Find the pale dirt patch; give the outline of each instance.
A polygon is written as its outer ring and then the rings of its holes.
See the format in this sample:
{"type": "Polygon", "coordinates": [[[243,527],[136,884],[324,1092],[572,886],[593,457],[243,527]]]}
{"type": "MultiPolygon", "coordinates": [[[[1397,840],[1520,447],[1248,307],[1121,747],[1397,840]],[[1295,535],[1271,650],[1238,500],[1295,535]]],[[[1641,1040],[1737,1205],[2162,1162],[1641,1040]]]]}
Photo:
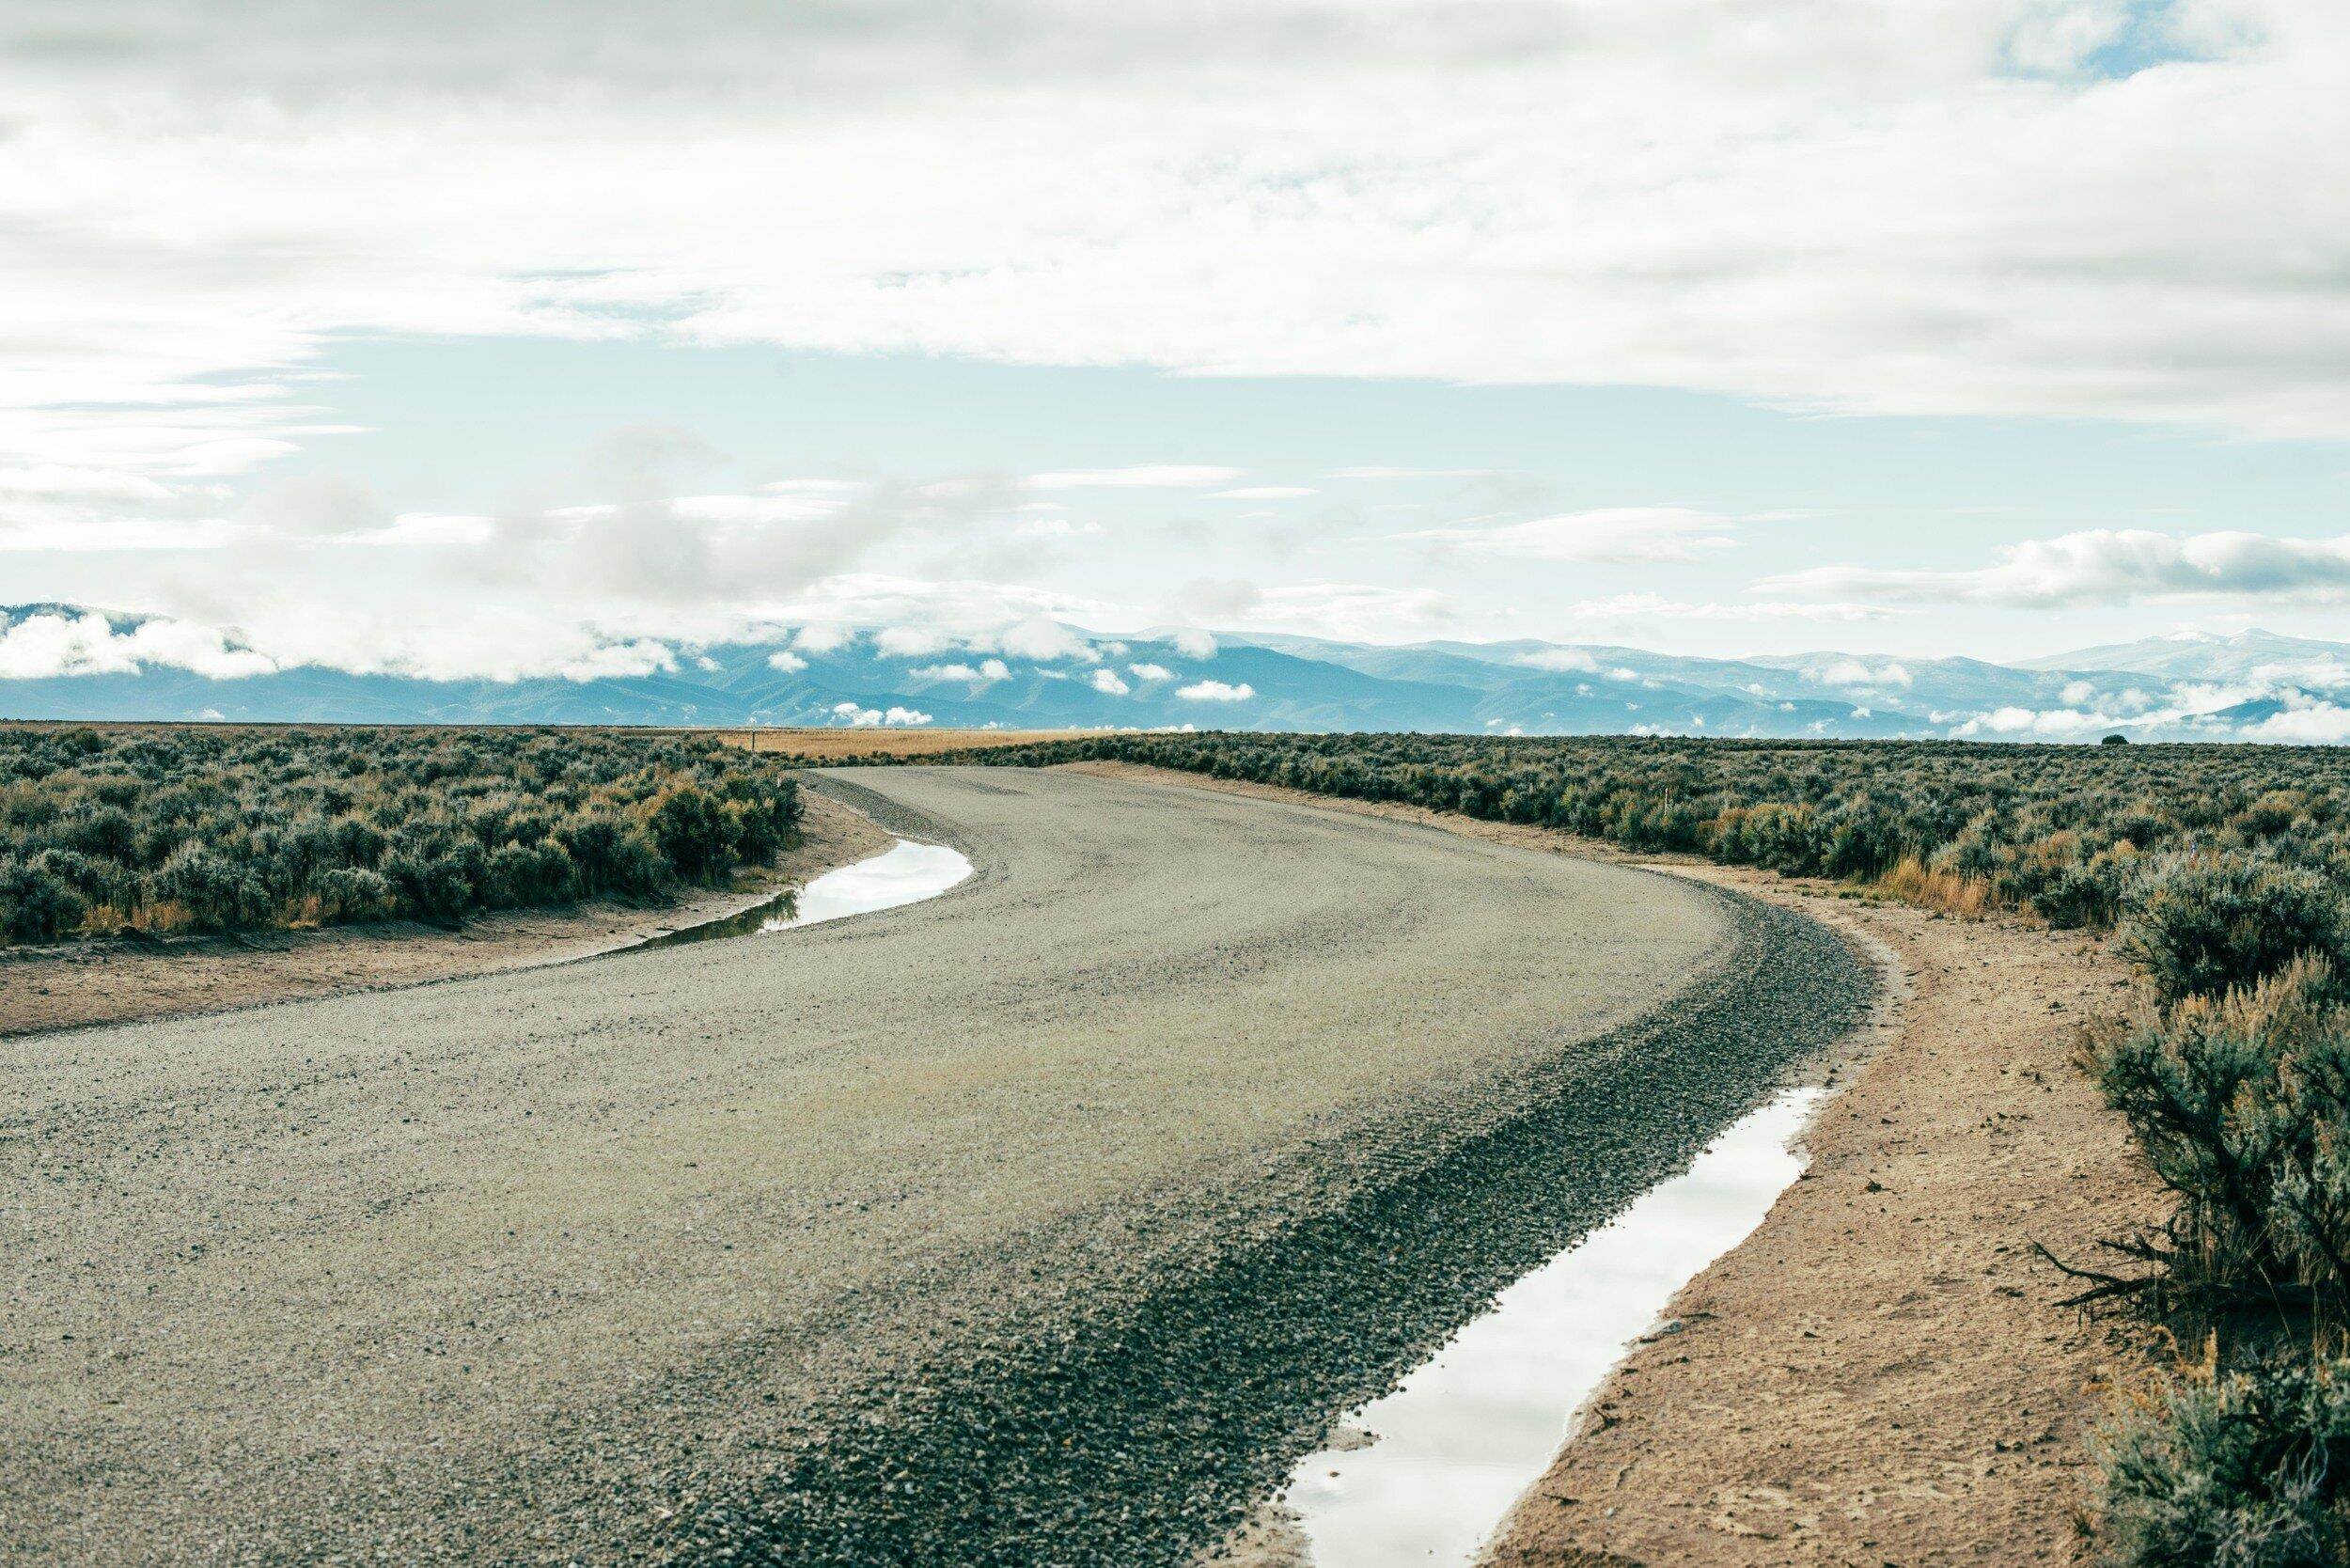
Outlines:
{"type": "Polygon", "coordinates": [[[894,837],[856,810],[812,790],[803,790],[802,841],[772,870],[743,879],[740,886],[652,909],[599,902],[564,911],[517,912],[481,917],[454,931],[411,922],[200,939],[156,949],[120,941],[96,941],[37,949],[0,949],[0,1037],[210,1011],[502,971],[593,956],[685,926],[723,917],[773,897],[782,888],[887,850],[894,837]]]}
{"type": "MultiPolygon", "coordinates": [[[[2081,1023],[2124,1006],[2130,978],[2105,943],[2001,918],[1964,921],[1804,881],[1680,857],[1640,856],[1542,829],[1104,762],[1082,770],[1287,799],[1436,824],[1469,836],[1652,866],[1792,906],[1883,946],[1905,985],[1872,1051],[1825,1105],[1806,1139],[1812,1164],[1753,1235],[1688,1285],[1668,1311],[1682,1328],[1639,1345],[1591,1399],[1574,1440],[1519,1506],[1489,1554],[1496,1568],[1661,1568],[1667,1564],[2035,1564],[2076,1560],[2076,1516],[2088,1481],[2087,1434],[2111,1411],[2115,1383],[2142,1376],[2147,1356],[2123,1325],[2090,1323],[2055,1304],[2067,1289],[2029,1249],[2035,1239],[2065,1257],[2158,1219],[2164,1205],[2124,1132],[2070,1060],[2081,1023]]],[[[1277,1533],[1254,1560],[1282,1561],[1277,1533]]]]}

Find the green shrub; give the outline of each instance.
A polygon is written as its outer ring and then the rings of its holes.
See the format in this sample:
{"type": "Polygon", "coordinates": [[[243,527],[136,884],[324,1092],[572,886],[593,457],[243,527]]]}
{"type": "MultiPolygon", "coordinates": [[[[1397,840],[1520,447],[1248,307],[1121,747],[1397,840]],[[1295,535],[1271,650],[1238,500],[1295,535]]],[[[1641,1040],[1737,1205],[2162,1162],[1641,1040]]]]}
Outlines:
{"type": "Polygon", "coordinates": [[[192,840],[174,852],[149,879],[153,898],[181,905],[196,925],[212,928],[228,928],[263,923],[269,916],[271,902],[261,885],[249,869],[192,840]]]}
{"type": "Polygon", "coordinates": [[[2350,1363],[2329,1358],[2313,1364],[2273,1363],[2215,1376],[2207,1372],[2185,1379],[2100,1435],[2096,1558],[2112,1568],[2332,1568],[2350,1560],[2350,1510],[2345,1510],[2345,1487],[2350,1487],[2350,1363]]]}
{"type": "Polygon", "coordinates": [[[72,883],[42,865],[9,859],[0,860],[0,929],[10,942],[45,943],[57,941],[78,927],[87,912],[87,902],[72,883]]]}
{"type": "Polygon", "coordinates": [[[565,902],[573,897],[578,879],[569,855],[560,845],[543,839],[532,843],[508,842],[489,854],[482,901],[496,907],[532,907],[565,902]]]}
{"type": "Polygon", "coordinates": [[[714,796],[694,786],[682,786],[665,792],[654,804],[650,816],[650,829],[659,851],[679,876],[693,882],[707,882],[735,862],[736,841],[734,824],[714,796]]]}
{"type": "Polygon", "coordinates": [[[2188,997],[2129,1027],[2092,1035],[2087,1061],[2108,1104],[2126,1118],[2154,1174],[2179,1200],[2165,1247],[2142,1245],[2136,1250],[2164,1272],[2145,1278],[2172,1293],[2227,1302],[2317,1308],[2337,1320],[2350,1309],[2350,1010],[2339,1003],[2333,973],[2324,960],[2306,955],[2253,987],[2218,997],[2188,997]]]}
{"type": "Polygon", "coordinates": [[[727,747],[713,738],[511,729],[149,729],[117,731],[25,726],[0,731],[0,941],[52,941],[95,931],[192,925],[214,929],[415,917],[457,920],[484,911],[566,903],[586,895],[660,899],[682,884],[721,884],[743,865],[770,863],[794,838],[800,808],[795,781],[781,760],[727,747]]]}
{"type": "Polygon", "coordinates": [[[379,921],[391,917],[398,908],[397,894],[390,882],[375,870],[337,866],[319,874],[315,888],[321,906],[321,918],[329,923],[379,921]]]}
{"type": "Polygon", "coordinates": [[[2304,953],[2321,954],[2340,968],[2350,960],[2350,928],[2343,920],[2341,891],[2314,870],[2267,860],[2232,856],[2172,862],[2145,872],[2122,935],[2123,951],[2138,966],[2162,999],[2216,995],[2258,981],[2304,953]]]}

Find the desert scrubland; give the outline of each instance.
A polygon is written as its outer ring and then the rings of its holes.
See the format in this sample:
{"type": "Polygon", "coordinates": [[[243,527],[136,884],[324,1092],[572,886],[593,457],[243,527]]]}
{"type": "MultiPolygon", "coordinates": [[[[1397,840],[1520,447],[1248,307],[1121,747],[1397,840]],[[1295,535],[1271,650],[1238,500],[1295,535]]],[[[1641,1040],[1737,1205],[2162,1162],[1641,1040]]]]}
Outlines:
{"type": "MultiPolygon", "coordinates": [[[[2053,1033],[1998,1027],[2014,994],[1986,992],[1980,1072],[1917,1090],[1928,1120],[1947,1137],[1988,1087],[1983,1074],[2058,1073],[2076,1109],[2084,1086],[2128,1137],[2100,1178],[2063,1168],[2101,1196],[2052,1247],[2011,1203],[2004,1215],[1952,1201],[1933,1215],[2003,1258],[2029,1256],[2060,1287],[2060,1305],[2151,1349],[2092,1376],[2105,1418],[2088,1442],[2096,1467],[2068,1509],[2076,1538],[2053,1536],[2047,1502],[2023,1537],[1976,1542],[1993,1555],[2075,1549],[2107,1563],[2332,1561],[2350,1546],[2350,1512],[2336,1454],[2350,1428],[2350,1361],[2342,1357],[2350,1284],[2350,996],[2342,979],[2350,952],[2350,760],[2333,748],[2066,746],[1347,735],[1157,735],[1096,736],[984,757],[990,762],[1136,764],[1512,826],[1558,840],[1832,883],[1836,891],[2013,929],[2082,933],[2069,989],[2059,972],[2049,1011],[2086,1011],[2053,1033]]],[[[1963,1449],[1986,1428],[1976,1404],[1945,1408],[1940,1430],[1963,1449]]],[[[1954,1554],[1953,1536],[1931,1524],[1911,1542],[1931,1556],[1954,1554]]],[[[1768,1546],[1802,1560],[1840,1560],[1817,1535],[1807,1547],[1768,1546]]],[[[1818,1266],[1817,1245],[1795,1249],[1800,1267],[1818,1266]]],[[[2044,1357],[2051,1380],[2079,1368],[2044,1357]]],[[[1893,1312],[1907,1296],[1879,1296],[1874,1309],[1893,1312]]]]}
{"type": "MultiPolygon", "coordinates": [[[[709,734],[34,726],[8,730],[6,1033],[342,994],[587,955],[740,903],[913,832],[973,846],[985,889],[872,923],[875,970],[830,972],[832,935],[607,962],[646,990],[552,971],[157,1027],[56,1034],[13,1064],[26,1188],[68,1195],[29,1246],[157,1257],[96,1172],[199,1105],[349,1079],[328,1125],[406,1101],[401,1074],[442,1087],[458,1128],[533,1121],[532,1161],[584,1159],[648,1072],[690,1074],[640,1132],[658,1151],[773,1095],[775,1062],[823,1019],[865,1115],[909,1114],[927,1142],[1001,1141],[990,1095],[1079,1127],[1105,1105],[1024,1033],[969,1033],[961,1008],[1011,1029],[1107,1007],[1103,1061],[1146,1080],[1190,1063],[1164,1145],[1192,1162],[1231,1152],[1232,1109],[1353,1035],[1379,1072],[1274,1138],[1259,1175],[1161,1235],[1133,1216],[1201,1193],[1155,1165],[1108,1208],[1135,1256],[1095,1278],[1097,1316],[995,1317],[987,1269],[915,1247],[889,1300],[958,1299],[992,1340],[935,1339],[914,1384],[822,1377],[730,1428],[720,1470],[677,1461],[725,1402],[712,1383],[667,1427],[597,1449],[484,1416],[550,1496],[593,1476],[544,1537],[685,1553],[1018,1553],[1035,1519],[1090,1513],[1063,1472],[1011,1514],[974,1501],[1024,1460],[944,1403],[1033,1378],[1095,1380],[1045,1420],[1189,1450],[1121,1480],[1119,1550],[1149,1554],[1214,1537],[1343,1403],[1373,1393],[1487,1293],[1632,1195],[1786,1073],[1818,1068],[1878,972],[1889,1021],[1814,1129],[1814,1168],[1755,1237],[1689,1288],[1673,1340],[1638,1347],[1496,1545],[1504,1562],[1842,1560],[1852,1553],[2154,1563],[2342,1540],[2329,1467],[2350,1229],[2338,1149],[2350,1117],[2341,988],[2350,773],[2332,752],[1386,736],[832,734],[709,734]],[[1727,1027],[1749,1066],[1697,1100],[1670,1093],[1591,1102],[1616,1117],[1615,1167],[1585,1164],[1552,1208],[1483,1176],[1458,1256],[1420,1231],[1396,1246],[1394,1206],[1484,1133],[1545,1126],[1589,1087],[1574,1041],[1727,1027]],[[1378,1348],[1320,1362],[1279,1332],[1132,1361],[1138,1322],[1320,1267],[1317,1304],[1378,1348]],[[1465,837],[1574,879],[1612,859],[1641,870],[1609,895],[1576,890],[1532,929],[1437,843],[1465,837]],[[1509,974],[1581,996],[1542,1043],[1501,1028],[1449,1067],[1422,1045],[1495,1025],[1458,996],[1509,974]],[[1185,1401],[1224,1400],[1241,1365],[1294,1364],[1236,1428],[1180,1435],[1185,1401]],[[1410,1271],[1332,1294],[1325,1256],[1382,1233],[1410,1271]],[[1455,942],[1392,962],[1405,928],[1465,895],[1455,942]],[[840,1501],[903,1471],[931,1503],[873,1512],[840,1501]],[[823,762],[937,757],[993,767],[844,773],[823,762]],[[1128,944],[1093,961],[1053,945],[1089,922],[1128,944]],[[1729,904],[1658,893],[1656,870],[1728,888],[1729,904]],[[1338,1179],[1329,1213],[1293,1207],[1307,1170],[1338,1179]],[[1238,996],[1256,1032],[1199,1053],[1238,996]],[[1790,1034],[1765,1047],[1728,1019],[1759,1007],[1790,1034]],[[542,1077],[558,1041],[590,1054],[652,1044],[542,1077]],[[411,1061],[388,1043],[417,1027],[450,1043],[411,1061]],[[1539,933],[1560,944],[1551,974],[1513,945],[1539,933]],[[626,1470],[626,1509],[587,1500],[626,1470]],[[1133,921],[1173,913],[1166,949],[1133,921]],[[1392,1153],[1405,1125],[1434,1164],[1392,1153]],[[1398,820],[1333,829],[1331,811],[1398,820]]],[[[200,1480],[159,1463],[153,1432],[220,1398],[195,1362],[83,1430],[64,1416],[99,1386],[51,1354],[13,1476],[111,1434],[117,1458],[26,1539],[101,1554],[120,1499],[227,1485],[295,1451],[280,1432],[200,1480]]],[[[283,1131],[235,1115],[184,1147],[250,1170],[292,1211],[315,1194],[471,1189],[366,1158],[322,1182],[283,1131]]],[[[381,1496],[403,1492],[420,1455],[388,1420],[400,1377],[379,1369],[381,1398],[337,1416],[381,1496]]],[[[756,1339],[824,1361],[825,1311],[798,1300],[785,1319],[736,1312],[648,1361],[756,1339]]],[[[637,1254],[602,1287],[619,1334],[708,1285],[637,1254]]],[[[289,1494],[287,1550],[406,1530],[448,1544],[388,1503],[356,1526],[289,1494]]],[[[391,1245],[374,1290],[426,1318],[446,1281],[391,1245]]],[[[764,1151],[704,1200],[755,1211],[784,1169],[764,1151]]],[[[1075,1217],[1030,1208],[1007,1220],[995,1263],[1075,1217]]],[[[199,1282],[144,1331],[184,1340],[212,1309],[199,1282]]],[[[266,1225],[241,1250],[269,1277],[296,1254],[266,1225]]],[[[479,1483],[463,1456],[429,1465],[444,1504],[479,1483]]],[[[86,1271],[33,1307],[63,1321],[88,1304],[86,1271]]],[[[591,1261],[614,1234],[594,1224],[565,1243],[591,1261]]]]}
{"type": "Polygon", "coordinates": [[[29,1196],[12,1251],[0,1536],[23,1560],[330,1555],[933,1561],[1169,1560],[1215,1540],[1348,1400],[1376,1390],[1502,1284],[1668,1172],[1760,1093],[1816,1062],[1866,1002],[1866,968],[1816,925],[1657,876],[1305,808],[1069,775],[909,769],[823,781],[889,823],[956,842],[980,870],[945,897],[861,920],[426,987],[18,1041],[9,1054],[8,1187],[29,1196]]]}
{"type": "Polygon", "coordinates": [[[0,727],[0,939],[41,944],[80,937],[299,928],[401,919],[452,920],[507,910],[567,905],[596,897],[662,902],[687,888],[723,886],[738,870],[769,865],[791,844],[800,811],[791,771],[727,749],[711,736],[649,737],[625,732],[358,727],[15,726],[0,727]]]}

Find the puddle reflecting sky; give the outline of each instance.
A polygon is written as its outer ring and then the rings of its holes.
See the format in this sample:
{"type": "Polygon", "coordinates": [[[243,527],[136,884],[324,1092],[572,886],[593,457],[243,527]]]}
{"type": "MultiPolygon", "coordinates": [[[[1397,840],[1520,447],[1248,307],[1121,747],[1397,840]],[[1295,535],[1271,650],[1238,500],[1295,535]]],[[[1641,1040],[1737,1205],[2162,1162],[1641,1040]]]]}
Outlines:
{"type": "Polygon", "coordinates": [[[949,848],[901,839],[882,855],[818,876],[798,890],[791,915],[771,917],[760,925],[762,932],[779,931],[902,905],[942,893],[970,875],[974,868],[965,856],[949,848]]]}
{"type": "Polygon", "coordinates": [[[1684,1283],[1751,1232],[1804,1164],[1789,1148],[1823,1090],[1790,1090],[1724,1131],[1683,1174],[1648,1192],[1614,1221],[1504,1291],[1493,1311],[1472,1324],[1393,1393],[1348,1418],[1379,1437],[1366,1449],[1311,1454],[1295,1469],[1286,1501],[1298,1514],[1316,1568],[1379,1568],[1465,1564],[1562,1445],[1570,1417],[1684,1283]]]}

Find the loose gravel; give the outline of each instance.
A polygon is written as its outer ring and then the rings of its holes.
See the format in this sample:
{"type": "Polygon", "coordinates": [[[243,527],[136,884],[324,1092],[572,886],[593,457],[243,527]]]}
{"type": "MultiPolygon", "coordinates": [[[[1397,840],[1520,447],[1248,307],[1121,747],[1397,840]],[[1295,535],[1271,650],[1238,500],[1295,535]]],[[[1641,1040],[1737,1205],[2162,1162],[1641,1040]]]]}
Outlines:
{"type": "Polygon", "coordinates": [[[1665,878],[1304,808],[1072,775],[916,768],[822,777],[974,857],[979,872],[936,902],[804,931],[395,993],[13,1043],[0,1067],[0,1184],[12,1197],[0,1325],[0,1555],[30,1561],[524,1560],[1070,1565],[1182,1562],[1233,1524],[1343,1406],[1379,1392],[1504,1283],[1598,1223],[1816,1054],[1866,1007],[1867,972],[1830,933],[1794,915],[1665,878]]]}

